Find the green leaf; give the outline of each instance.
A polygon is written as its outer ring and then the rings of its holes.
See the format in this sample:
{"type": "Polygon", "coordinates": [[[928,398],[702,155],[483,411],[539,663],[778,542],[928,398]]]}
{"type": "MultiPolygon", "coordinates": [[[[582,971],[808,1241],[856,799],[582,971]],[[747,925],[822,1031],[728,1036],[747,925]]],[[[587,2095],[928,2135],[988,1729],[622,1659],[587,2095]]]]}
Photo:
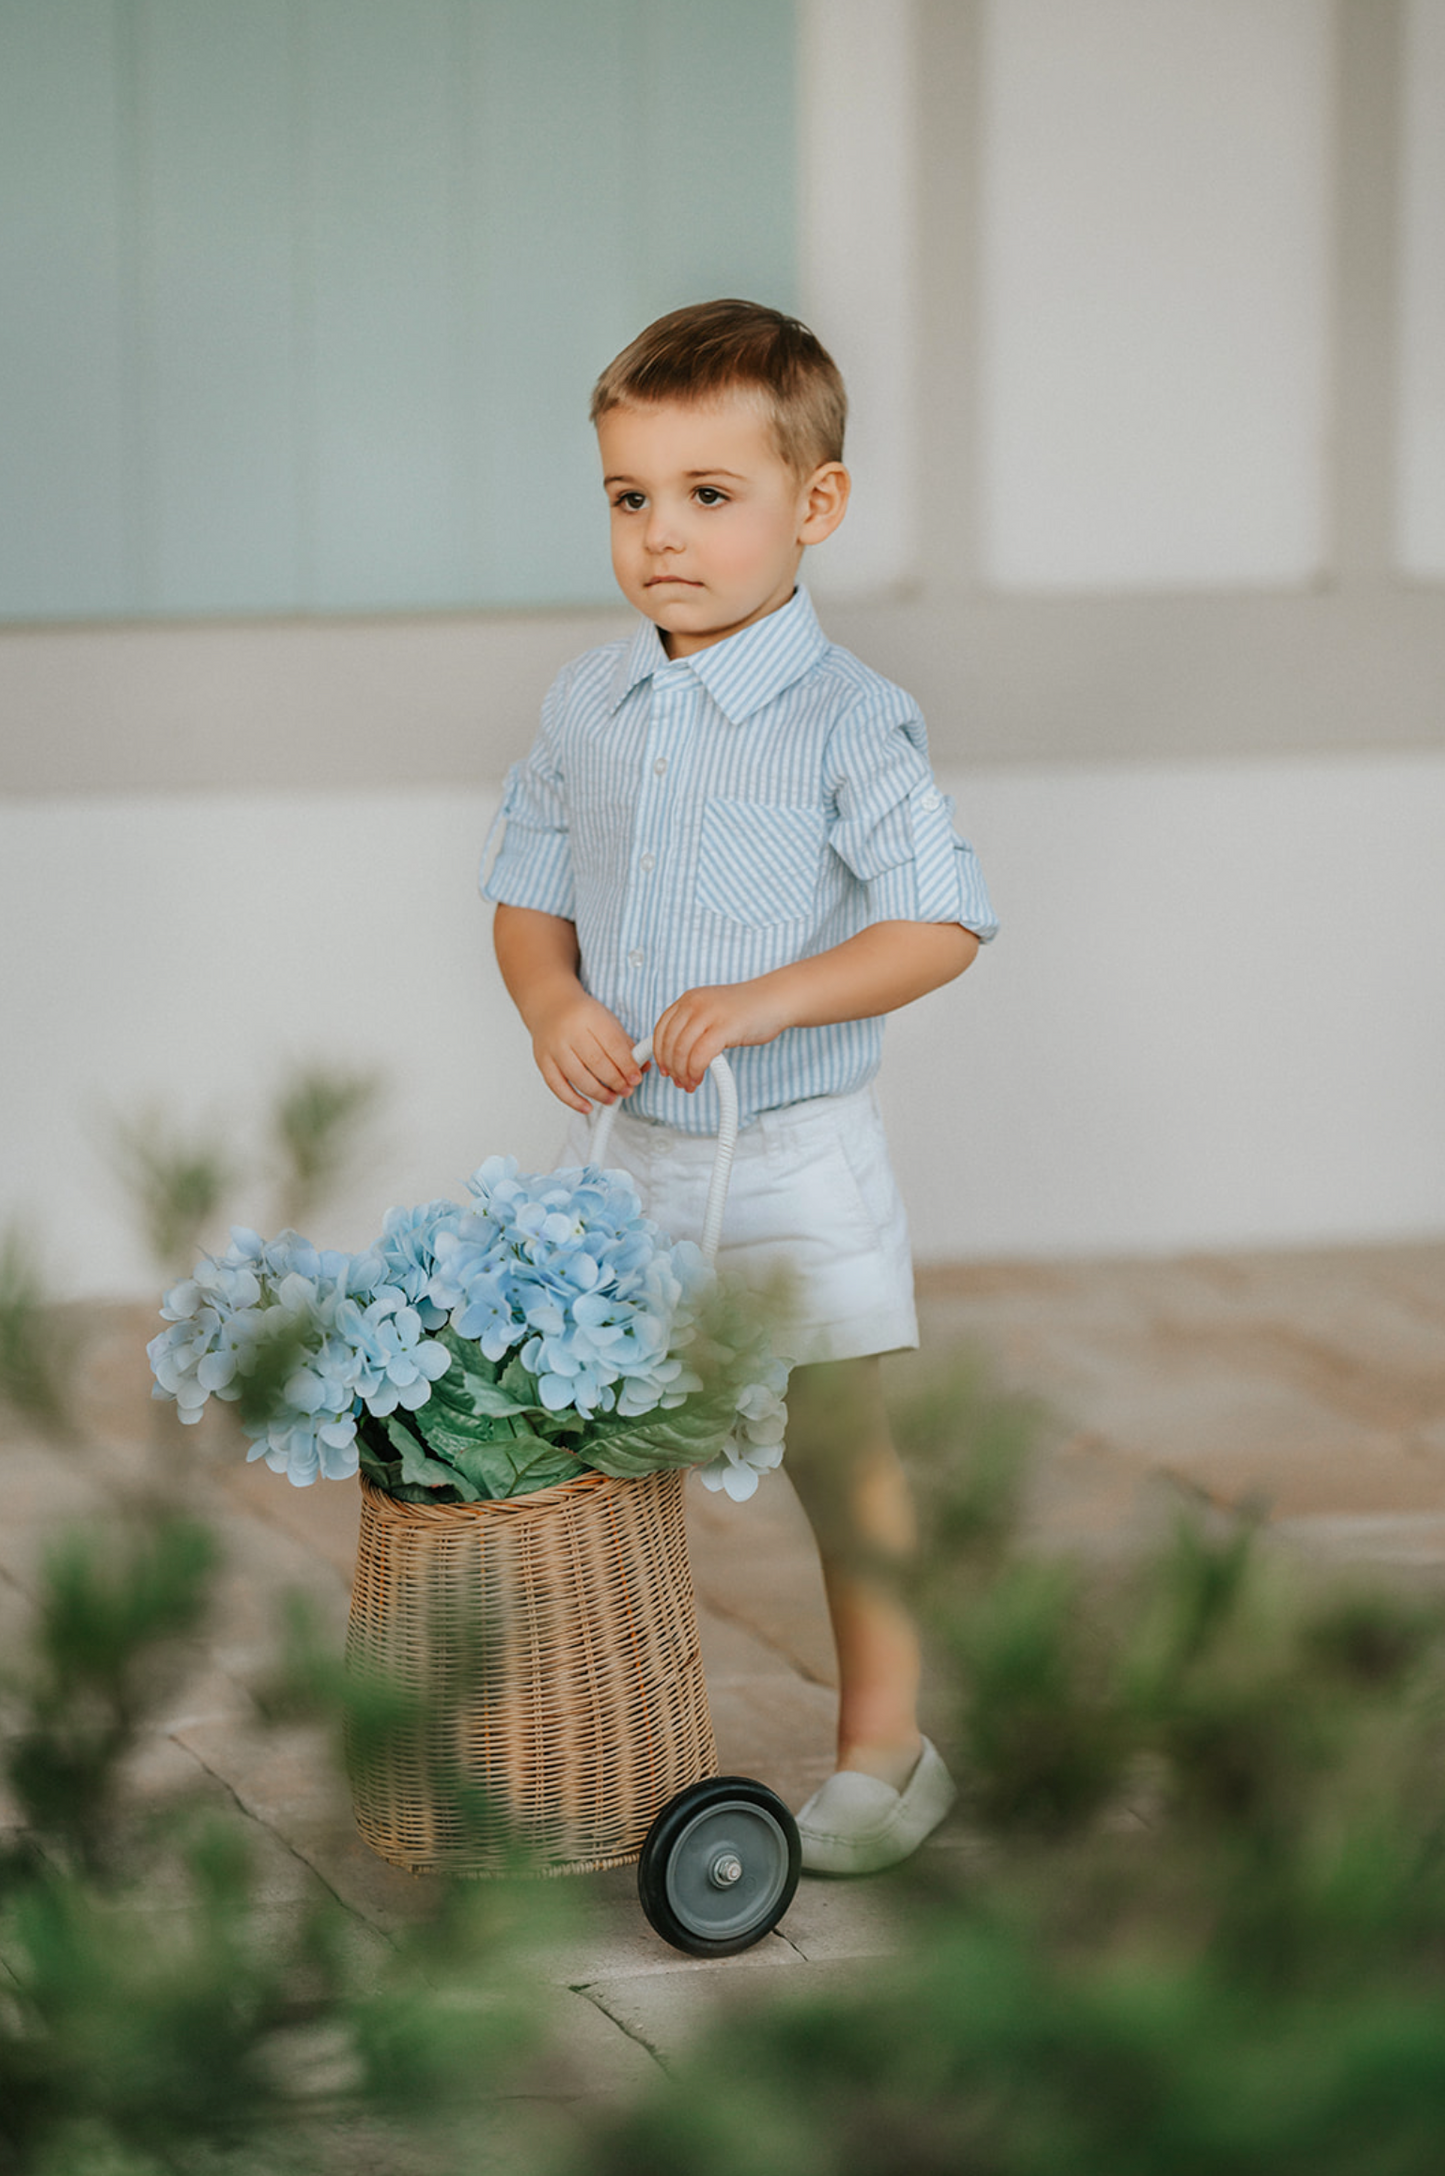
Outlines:
{"type": "Polygon", "coordinates": [[[579,1452],[586,1465],[611,1476],[632,1478],[667,1468],[698,1465],[716,1453],[727,1434],[732,1412],[711,1399],[691,1398],[681,1407],[654,1412],[636,1419],[609,1418],[594,1422],[579,1452]]]}
{"type": "Polygon", "coordinates": [[[512,1417],[543,1409],[536,1406],[520,1403],[499,1387],[471,1377],[466,1383],[466,1390],[476,1414],[494,1417],[512,1417]]]}
{"type": "Polygon", "coordinates": [[[447,1370],[432,1386],[432,1399],[440,1399],[458,1409],[469,1409],[471,1404],[470,1383],[489,1388],[493,1387],[489,1379],[479,1375],[474,1375],[459,1362],[454,1359],[447,1370]]]}
{"type": "Polygon", "coordinates": [[[362,1432],[358,1431],[357,1441],[360,1472],[373,1484],[384,1489],[391,1489],[398,1477],[398,1469],[371,1445],[362,1432]]]}
{"type": "Polygon", "coordinates": [[[510,1433],[512,1424],[504,1421],[492,1421],[448,1408],[434,1397],[414,1417],[418,1431],[428,1448],[444,1459],[453,1458],[459,1451],[510,1433]]]}
{"type": "Polygon", "coordinates": [[[402,1479],[410,1484],[432,1490],[444,1487],[455,1488],[464,1501],[476,1501],[482,1495],[454,1466],[442,1463],[428,1456],[415,1435],[394,1417],[387,1417],[383,1423],[388,1440],[399,1455],[402,1479]]]}
{"type": "Polygon", "coordinates": [[[503,1369],[500,1379],[503,1388],[517,1398],[526,1410],[545,1410],[540,1401],[537,1377],[524,1367],[519,1357],[513,1356],[503,1369]]]}
{"type": "Polygon", "coordinates": [[[472,1411],[470,1400],[455,1394],[438,1396],[439,1384],[426,1404],[412,1417],[417,1430],[429,1448],[443,1459],[454,1459],[481,1444],[509,1442],[519,1438],[541,1437],[549,1443],[578,1424],[576,1414],[552,1416],[540,1408],[515,1406],[501,1393],[507,1411],[497,1414],[472,1411]]]}
{"type": "Polygon", "coordinates": [[[362,1468],[367,1471],[367,1478],[391,1498],[400,1502],[433,1506],[442,1503],[459,1503],[463,1500],[455,1488],[444,1489],[412,1486],[398,1479],[394,1468],[378,1473],[362,1468]]]}
{"type": "Polygon", "coordinates": [[[472,1482],[485,1489],[486,1494],[497,1500],[528,1494],[576,1477],[583,1468],[579,1460],[556,1444],[538,1436],[522,1434],[512,1438],[480,1443],[457,1455],[457,1468],[472,1482]]]}
{"type": "Polygon", "coordinates": [[[524,1415],[543,1408],[521,1403],[497,1385],[481,1377],[459,1371],[454,1365],[433,1387],[432,1398],[438,1400],[454,1414],[466,1417],[505,1419],[524,1415]]]}
{"type": "Polygon", "coordinates": [[[439,1398],[455,1413],[498,1418],[510,1418],[545,1410],[537,1403],[535,1379],[517,1364],[515,1383],[498,1384],[499,1364],[488,1362],[478,1347],[458,1338],[454,1332],[444,1331],[439,1338],[453,1355],[450,1367],[433,1387],[433,1399],[439,1398]]]}

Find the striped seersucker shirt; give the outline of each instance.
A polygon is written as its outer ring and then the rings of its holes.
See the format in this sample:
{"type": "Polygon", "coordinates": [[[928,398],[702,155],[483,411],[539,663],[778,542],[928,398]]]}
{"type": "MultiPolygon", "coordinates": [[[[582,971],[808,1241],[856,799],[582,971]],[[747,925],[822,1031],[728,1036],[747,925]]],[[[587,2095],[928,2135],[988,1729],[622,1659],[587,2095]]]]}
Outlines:
{"type": "MultiPolygon", "coordinates": [[[[738,982],[825,950],[879,920],[957,921],[987,940],[997,927],[973,850],[953,833],[951,804],[931,779],[924,723],[909,696],[823,636],[803,588],[783,608],[718,644],[670,662],[654,625],[583,655],[561,673],[544,702],[540,734],[529,757],[513,767],[483,859],[483,895],[575,922],[584,984],[640,1041],[670,1002],[691,987],[738,982]]],[[[784,1031],[773,1043],[733,1053],[744,1124],[762,1110],[864,1086],[880,1064],[883,1021],[878,1018],[784,1031]]],[[[715,1129],[715,1100],[707,1087],[691,1098],[649,1069],[628,1109],[690,1133],[715,1129]]]]}

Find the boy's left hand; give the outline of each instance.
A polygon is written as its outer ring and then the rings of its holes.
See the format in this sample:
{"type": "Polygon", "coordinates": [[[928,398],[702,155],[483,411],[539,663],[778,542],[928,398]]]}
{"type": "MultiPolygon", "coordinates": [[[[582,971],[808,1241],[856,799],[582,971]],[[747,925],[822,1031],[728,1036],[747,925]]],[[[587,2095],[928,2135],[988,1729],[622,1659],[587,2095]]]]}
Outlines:
{"type": "Polygon", "coordinates": [[[768,1044],[789,1024],[776,998],[770,1000],[760,980],[732,985],[698,987],[683,994],[662,1014],[653,1032],[653,1059],[659,1071],[688,1093],[693,1093],[702,1081],[713,1058],[731,1047],[768,1044]]]}

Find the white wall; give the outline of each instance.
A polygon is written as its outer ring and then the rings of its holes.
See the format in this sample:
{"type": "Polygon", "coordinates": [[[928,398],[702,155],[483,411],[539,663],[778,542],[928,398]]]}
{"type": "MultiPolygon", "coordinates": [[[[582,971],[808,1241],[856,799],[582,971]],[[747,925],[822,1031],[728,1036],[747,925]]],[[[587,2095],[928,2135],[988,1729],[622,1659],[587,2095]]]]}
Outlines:
{"type": "Polygon", "coordinates": [[[1328,425],[1333,10],[1317,0],[996,0],[988,9],[984,84],[981,337],[984,559],[991,579],[1007,587],[1073,590],[1298,583],[1317,575],[1326,553],[1323,453],[1328,425]]]}
{"type": "Polygon", "coordinates": [[[1437,1233],[1445,1221],[1445,889],[1438,880],[1438,839],[1445,814],[1445,756],[990,772],[969,782],[966,802],[1005,928],[958,994],[940,993],[894,1023],[883,1089],[922,1256],[1170,1249],[1437,1233]],[[933,1140],[948,1142],[941,1186],[932,1179],[933,1140]]]}
{"type": "MultiPolygon", "coordinates": [[[[1431,873],[1445,804],[1445,756],[1379,759],[992,771],[946,779],[994,883],[1005,931],[967,979],[891,1023],[883,1091],[921,1259],[1299,1241],[1430,1232],[1444,1223],[1445,891],[1431,873]]],[[[395,1085],[381,1149],[364,1181],[313,1237],[359,1245],[389,1204],[451,1192],[484,1154],[503,1150],[545,1169],[560,1127],[490,961],[486,915],[472,888],[491,795],[430,792],[411,795],[225,795],[0,805],[0,923],[6,930],[0,1205],[30,1210],[66,1290],[148,1292],[154,1285],[98,1146],[105,1113],[160,1099],[180,1115],[230,1114],[243,1135],[290,1056],[386,1067],[395,1085]]],[[[273,1211],[254,1187],[236,1212],[264,1224],[273,1211]]]]}
{"type": "Polygon", "coordinates": [[[1420,579],[1439,581],[1445,574],[1445,0],[1407,0],[1401,174],[1401,309],[1396,464],[1396,547],[1401,568],[1420,579]]]}
{"type": "Polygon", "coordinates": [[[921,554],[911,485],[919,453],[916,371],[919,302],[917,113],[919,59],[911,34],[911,0],[803,0],[799,8],[799,243],[803,315],[843,367],[849,390],[848,460],[854,481],[850,517],[817,565],[820,595],[864,593],[919,576],[921,554]]]}

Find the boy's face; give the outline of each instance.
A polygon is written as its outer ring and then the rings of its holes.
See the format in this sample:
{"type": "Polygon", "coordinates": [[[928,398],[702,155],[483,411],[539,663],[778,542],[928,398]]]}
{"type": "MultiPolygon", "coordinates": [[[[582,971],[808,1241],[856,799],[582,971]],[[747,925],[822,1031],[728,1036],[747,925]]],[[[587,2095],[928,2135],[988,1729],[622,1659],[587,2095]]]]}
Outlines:
{"type": "Polygon", "coordinates": [[[788,603],[804,547],[828,535],[843,517],[848,492],[848,473],[837,463],[827,463],[803,479],[778,454],[768,424],[754,403],[739,393],[700,405],[670,403],[625,405],[604,413],[597,426],[611,517],[612,565],[627,600],[659,628],[669,657],[680,658],[714,644],[788,603]]]}

